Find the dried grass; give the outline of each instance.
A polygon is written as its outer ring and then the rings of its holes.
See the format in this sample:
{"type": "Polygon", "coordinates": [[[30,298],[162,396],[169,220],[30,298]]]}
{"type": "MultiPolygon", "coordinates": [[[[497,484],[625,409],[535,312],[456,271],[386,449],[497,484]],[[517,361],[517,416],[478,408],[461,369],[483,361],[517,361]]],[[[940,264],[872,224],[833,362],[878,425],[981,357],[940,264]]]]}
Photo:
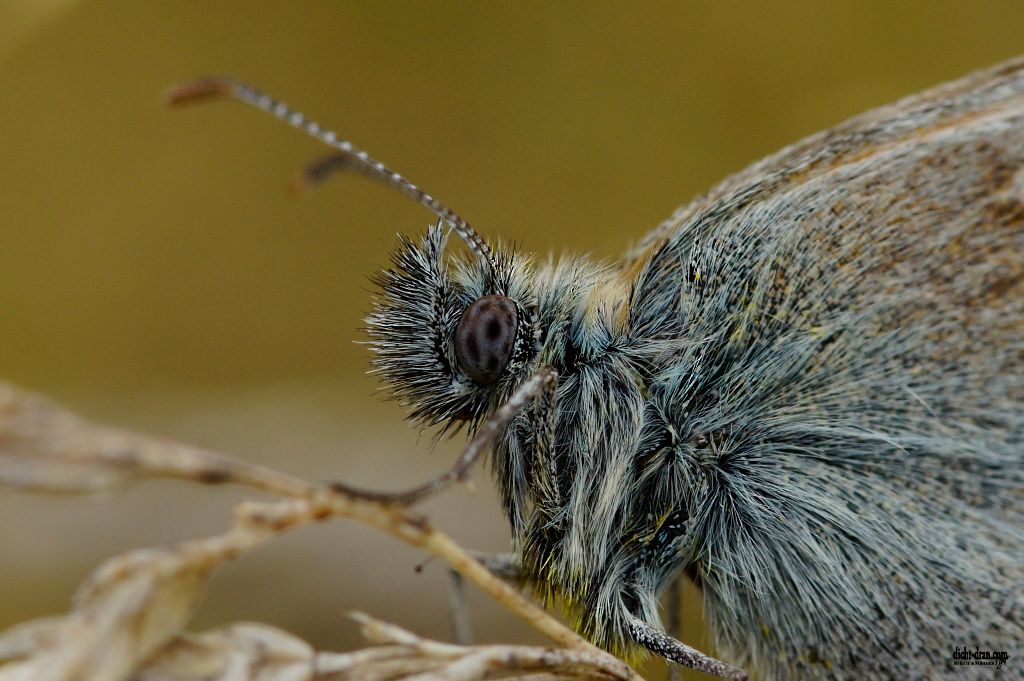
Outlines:
{"type": "MultiPolygon", "coordinates": [[[[172,478],[198,484],[239,484],[274,496],[274,501],[246,501],[236,507],[233,520],[225,533],[164,547],[137,550],[112,557],[83,582],[67,615],[27,622],[0,633],[0,681],[253,681],[388,680],[569,679],[579,678],[640,679],[627,664],[581,639],[488,570],[458,544],[410,507],[426,494],[365,492],[342,485],[318,485],[211,451],[88,422],[36,395],[0,382],[0,486],[44,493],[93,493],[113,490],[143,479],[172,478]],[[357,520],[431,553],[551,639],[557,646],[456,645],[424,639],[397,626],[354,612],[370,647],[347,653],[319,652],[289,633],[262,624],[236,623],[196,635],[184,630],[214,568],[298,526],[333,518],[357,520]]],[[[416,489],[435,493],[463,475],[475,456],[464,456],[452,470],[416,489]]]]}

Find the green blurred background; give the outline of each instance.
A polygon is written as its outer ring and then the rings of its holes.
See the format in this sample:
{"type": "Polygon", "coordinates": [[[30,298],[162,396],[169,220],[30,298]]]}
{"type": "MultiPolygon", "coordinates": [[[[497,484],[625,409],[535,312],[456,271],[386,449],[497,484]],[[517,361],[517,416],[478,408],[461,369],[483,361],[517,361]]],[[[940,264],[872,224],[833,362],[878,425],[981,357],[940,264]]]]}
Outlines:
{"type": "MultiPolygon", "coordinates": [[[[420,480],[450,463],[459,442],[431,446],[402,421],[402,409],[376,395],[359,329],[369,300],[367,276],[384,265],[396,232],[420,232],[431,216],[396,193],[359,177],[339,177],[302,202],[287,198],[285,181],[324,149],[271,118],[228,102],[169,113],[159,97],[168,86],[210,72],[244,77],[332,126],[460,211],[486,235],[516,240],[539,254],[569,250],[614,257],[688,198],[767,153],[853,114],[1024,51],[1024,2],[552,3],[160,3],[0,0],[0,377],[51,395],[90,417],[221,449],[304,476],[392,488],[420,480]]],[[[336,523],[300,531],[222,570],[194,621],[197,628],[244,618],[280,625],[327,649],[356,646],[356,633],[343,611],[358,608],[429,635],[447,637],[445,574],[437,564],[415,575],[420,554],[362,528],[336,523]]],[[[0,626],[66,609],[75,586],[97,563],[115,552],[219,531],[240,492],[151,483],[109,499],[46,499],[0,494],[0,626]]],[[[475,496],[458,489],[427,505],[431,517],[471,548],[503,550],[508,536],[485,475],[475,496]]],[[[540,640],[476,594],[473,616],[480,640],[540,640]]],[[[687,592],[687,640],[703,646],[698,597],[687,592]]]]}

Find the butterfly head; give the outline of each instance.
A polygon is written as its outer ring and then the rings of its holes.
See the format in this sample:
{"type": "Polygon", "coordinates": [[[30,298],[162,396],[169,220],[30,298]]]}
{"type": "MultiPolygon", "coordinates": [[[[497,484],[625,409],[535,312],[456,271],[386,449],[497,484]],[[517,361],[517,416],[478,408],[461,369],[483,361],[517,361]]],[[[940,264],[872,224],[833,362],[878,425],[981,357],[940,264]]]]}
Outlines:
{"type": "Polygon", "coordinates": [[[448,427],[466,421],[476,423],[487,414],[525,377],[538,350],[538,324],[527,260],[510,250],[486,248],[469,258],[447,252],[448,236],[439,222],[418,241],[403,237],[392,255],[392,266],[373,277],[379,291],[367,321],[376,371],[382,376],[396,398],[411,409],[411,417],[425,426],[440,425],[448,427]]]}

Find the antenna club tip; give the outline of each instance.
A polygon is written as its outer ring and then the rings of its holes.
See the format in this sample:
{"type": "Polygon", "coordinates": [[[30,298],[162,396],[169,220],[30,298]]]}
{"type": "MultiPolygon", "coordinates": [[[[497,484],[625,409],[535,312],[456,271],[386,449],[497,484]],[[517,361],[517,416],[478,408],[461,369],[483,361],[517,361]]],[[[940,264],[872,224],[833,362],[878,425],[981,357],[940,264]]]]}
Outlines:
{"type": "Polygon", "coordinates": [[[295,175],[289,184],[288,190],[290,195],[297,198],[307,195],[333,173],[358,167],[354,161],[354,155],[347,153],[334,153],[317,160],[308,165],[295,175]]]}
{"type": "Polygon", "coordinates": [[[306,172],[299,172],[287,183],[287,192],[290,197],[294,199],[301,199],[307,196],[312,191],[312,184],[306,172]]]}
{"type": "Polygon", "coordinates": [[[221,77],[205,77],[173,87],[164,94],[164,103],[170,107],[177,107],[214,99],[230,96],[234,93],[235,83],[232,79],[221,77]]]}

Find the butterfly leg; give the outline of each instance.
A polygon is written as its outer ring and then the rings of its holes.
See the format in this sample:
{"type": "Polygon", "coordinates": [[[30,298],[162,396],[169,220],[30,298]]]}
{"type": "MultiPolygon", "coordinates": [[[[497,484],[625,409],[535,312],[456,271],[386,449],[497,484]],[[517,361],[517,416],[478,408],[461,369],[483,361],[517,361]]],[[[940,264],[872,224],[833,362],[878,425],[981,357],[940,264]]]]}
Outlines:
{"type": "Polygon", "coordinates": [[[561,494],[556,456],[555,441],[557,418],[556,390],[558,386],[557,373],[552,380],[544,384],[534,400],[534,409],[531,415],[531,423],[535,441],[536,458],[535,463],[534,484],[537,485],[536,499],[548,500],[549,508],[560,508],[562,504],[561,494]]]}
{"type": "Polygon", "coordinates": [[[707,655],[687,645],[663,632],[648,625],[638,618],[631,616],[629,620],[630,633],[636,643],[665,659],[691,669],[704,672],[731,681],[746,681],[747,676],[746,672],[707,655]]]}
{"type": "MultiPolygon", "coordinates": [[[[507,423],[519,413],[532,397],[535,404],[535,411],[544,414],[541,418],[543,435],[538,438],[543,441],[544,461],[549,455],[554,435],[554,390],[557,384],[557,373],[547,368],[541,368],[504,404],[480,427],[478,436],[471,441],[456,467],[462,475],[469,465],[507,423]]],[[[465,591],[465,585],[463,575],[450,570],[451,584],[449,603],[453,639],[457,644],[468,645],[472,637],[465,591]]],[[[522,582],[519,560],[514,554],[480,554],[475,557],[486,567],[500,577],[509,581],[522,582]]]]}
{"type": "MultiPolygon", "coordinates": [[[[454,570],[449,570],[451,585],[449,599],[449,609],[452,631],[452,638],[455,643],[461,645],[472,645],[472,634],[468,604],[466,599],[465,580],[461,574],[454,570]]],[[[484,554],[474,554],[474,558],[495,575],[504,580],[518,584],[523,581],[518,556],[512,553],[484,554]]]]}
{"type": "MultiPolygon", "coordinates": [[[[677,640],[681,639],[682,627],[681,615],[682,581],[683,577],[679,574],[669,585],[666,595],[667,604],[666,613],[666,628],[668,635],[677,640]]],[[[667,671],[667,681],[682,681],[682,666],[670,664],[667,671]]]]}
{"type": "MultiPolygon", "coordinates": [[[[454,569],[449,569],[449,575],[452,580],[452,588],[449,598],[449,611],[452,621],[452,640],[461,645],[470,645],[473,641],[473,634],[469,619],[469,604],[466,598],[466,579],[454,569]]],[[[473,557],[489,570],[495,573],[497,577],[514,584],[522,583],[522,570],[519,564],[519,557],[512,553],[474,553],[473,557]]]]}
{"type": "Polygon", "coordinates": [[[466,594],[464,577],[459,572],[449,569],[449,574],[451,581],[449,593],[449,614],[452,633],[452,639],[455,644],[466,646],[472,644],[472,631],[466,594]]]}
{"type": "Polygon", "coordinates": [[[521,583],[524,579],[519,558],[515,553],[496,553],[494,554],[474,554],[474,558],[482,564],[490,571],[503,580],[515,583],[521,583]]]}

